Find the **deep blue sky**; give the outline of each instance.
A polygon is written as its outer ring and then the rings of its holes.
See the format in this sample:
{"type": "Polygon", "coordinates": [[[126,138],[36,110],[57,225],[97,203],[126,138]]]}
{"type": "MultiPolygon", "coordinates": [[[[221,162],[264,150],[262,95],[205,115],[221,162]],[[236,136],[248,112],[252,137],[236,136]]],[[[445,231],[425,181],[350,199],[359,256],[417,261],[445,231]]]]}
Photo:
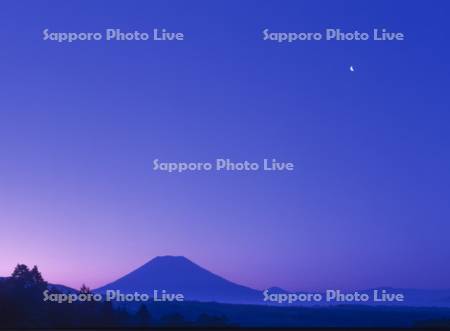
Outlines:
{"type": "Polygon", "coordinates": [[[259,288],[276,285],[290,289],[361,288],[380,286],[432,288],[449,287],[450,177],[450,130],[448,8],[447,1],[129,1],[3,1],[0,5],[0,227],[0,275],[7,275],[18,262],[38,264],[49,280],[74,286],[84,282],[93,287],[109,282],[160,254],[184,255],[213,272],[240,283],[259,288]],[[153,158],[171,161],[206,161],[226,157],[238,160],[258,161],[271,157],[296,163],[295,173],[196,173],[174,174],[155,173],[151,170],[153,158]],[[102,31],[106,28],[148,31],[158,28],[184,32],[187,40],[177,43],[132,42],[92,42],[65,44],[41,41],[44,28],[54,31],[102,31]],[[405,33],[404,42],[306,42],[282,45],[261,40],[262,30],[285,31],[318,31],[335,27],[344,30],[370,31],[377,27],[405,33]],[[348,70],[350,64],[358,69],[353,73],[348,70]]]}

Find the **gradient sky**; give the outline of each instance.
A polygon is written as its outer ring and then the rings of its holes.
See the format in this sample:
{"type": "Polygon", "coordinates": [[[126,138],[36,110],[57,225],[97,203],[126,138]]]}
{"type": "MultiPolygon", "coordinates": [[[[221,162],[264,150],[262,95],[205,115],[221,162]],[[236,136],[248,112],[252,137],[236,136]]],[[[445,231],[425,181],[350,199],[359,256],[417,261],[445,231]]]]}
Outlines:
{"type": "Polygon", "coordinates": [[[269,286],[315,290],[330,288],[350,289],[383,286],[427,288],[449,288],[450,270],[450,122],[448,8],[447,1],[236,1],[71,1],[1,1],[0,10],[0,275],[9,275],[17,263],[37,264],[48,281],[79,287],[83,282],[95,288],[119,277],[158,255],[183,255],[206,268],[235,282],[261,289],[269,286]],[[297,163],[295,173],[158,173],[151,171],[153,158],[171,161],[205,161],[224,158],[255,161],[273,157],[297,163]],[[264,27],[276,31],[321,31],[327,27],[364,31],[382,27],[407,34],[405,42],[313,42],[281,45],[260,40],[264,27]],[[131,42],[95,42],[63,44],[42,41],[42,31],[101,31],[111,27],[131,31],[158,28],[185,32],[186,41],[175,43],[131,42]],[[350,64],[358,69],[350,73],[350,64]]]}

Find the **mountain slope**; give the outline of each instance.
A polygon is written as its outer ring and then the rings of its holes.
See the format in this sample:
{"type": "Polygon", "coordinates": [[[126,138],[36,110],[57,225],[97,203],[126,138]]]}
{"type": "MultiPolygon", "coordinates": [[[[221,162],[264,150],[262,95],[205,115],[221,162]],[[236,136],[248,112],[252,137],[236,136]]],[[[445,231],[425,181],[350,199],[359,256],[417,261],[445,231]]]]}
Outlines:
{"type": "Polygon", "coordinates": [[[262,298],[261,292],[250,288],[233,283],[219,276],[214,274],[192,262],[185,257],[177,256],[164,256],[154,258],[146,264],[121,278],[94,291],[97,292],[104,292],[107,290],[119,290],[124,293],[135,293],[133,292],[146,293],[152,295],[154,290],[165,290],[169,293],[180,293],[184,295],[185,300],[194,301],[213,301],[227,303],[252,303],[261,302],[262,298]]]}
{"type": "MultiPolygon", "coordinates": [[[[77,290],[67,286],[58,284],[54,284],[48,283],[48,284],[47,288],[51,291],[56,291],[60,293],[64,293],[67,294],[71,293],[75,293],[79,292],[77,290]]],[[[11,278],[9,277],[0,277],[0,282],[6,281],[11,278]]]]}
{"type": "MultiPolygon", "coordinates": [[[[263,292],[233,283],[201,267],[182,256],[164,256],[154,258],[139,268],[113,282],[93,291],[103,293],[107,290],[119,290],[123,293],[137,293],[153,295],[153,290],[158,290],[160,295],[163,290],[171,294],[183,293],[185,301],[210,301],[224,303],[244,303],[287,306],[287,303],[280,304],[276,302],[264,301],[263,292]]],[[[371,299],[367,302],[351,301],[343,302],[322,300],[318,302],[294,302],[290,305],[312,306],[347,305],[367,305],[431,307],[450,307],[450,290],[431,290],[409,289],[378,288],[378,290],[386,289],[389,293],[402,294],[406,297],[403,302],[376,302],[371,299]]],[[[290,292],[277,287],[268,288],[268,294],[285,294],[290,292]]],[[[357,292],[368,294],[372,299],[374,289],[366,289],[357,292]]],[[[295,292],[299,294],[308,292],[295,292]]],[[[323,298],[327,296],[322,292],[323,298]]]]}

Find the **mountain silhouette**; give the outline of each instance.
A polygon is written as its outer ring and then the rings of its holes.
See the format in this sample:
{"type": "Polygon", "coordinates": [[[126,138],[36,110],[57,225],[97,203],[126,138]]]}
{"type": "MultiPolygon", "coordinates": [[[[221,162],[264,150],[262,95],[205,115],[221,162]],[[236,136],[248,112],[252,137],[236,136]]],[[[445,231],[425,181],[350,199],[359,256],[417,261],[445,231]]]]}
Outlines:
{"type": "Polygon", "coordinates": [[[152,295],[154,290],[160,291],[164,290],[168,293],[183,293],[185,301],[210,301],[226,303],[254,303],[261,302],[263,298],[261,292],[229,281],[203,268],[182,256],[160,256],[151,260],[139,268],[113,282],[95,290],[95,292],[103,293],[107,290],[119,290],[123,293],[135,293],[133,292],[146,293],[152,295]]]}
{"type": "Polygon", "coordinates": [[[71,293],[76,293],[79,291],[77,290],[72,288],[64,285],[58,284],[48,284],[48,289],[52,291],[56,291],[60,293],[70,294],[71,293]]]}
{"type": "MultiPolygon", "coordinates": [[[[159,296],[163,290],[171,294],[183,294],[185,301],[195,301],[242,304],[257,304],[281,306],[325,306],[342,305],[342,302],[328,302],[324,300],[319,302],[295,302],[291,304],[264,301],[265,295],[260,291],[231,282],[203,268],[182,256],[160,256],[151,260],[139,268],[113,282],[92,291],[96,293],[103,293],[107,290],[120,290],[123,294],[138,292],[152,296],[154,290],[158,290],[159,296]]],[[[383,287],[364,289],[357,291],[372,296],[374,290],[385,290],[390,293],[403,294],[406,299],[402,302],[389,302],[381,303],[372,301],[364,302],[345,302],[346,305],[388,306],[407,307],[450,307],[450,289],[416,289],[383,287]]],[[[62,285],[49,283],[47,288],[63,293],[77,293],[75,289],[62,285]]],[[[310,293],[303,291],[288,291],[279,287],[271,287],[267,289],[269,294],[284,294],[292,293],[301,294],[310,293]]],[[[6,280],[10,277],[0,277],[0,283],[6,280]]],[[[315,293],[320,293],[325,296],[324,291],[315,293]]]]}

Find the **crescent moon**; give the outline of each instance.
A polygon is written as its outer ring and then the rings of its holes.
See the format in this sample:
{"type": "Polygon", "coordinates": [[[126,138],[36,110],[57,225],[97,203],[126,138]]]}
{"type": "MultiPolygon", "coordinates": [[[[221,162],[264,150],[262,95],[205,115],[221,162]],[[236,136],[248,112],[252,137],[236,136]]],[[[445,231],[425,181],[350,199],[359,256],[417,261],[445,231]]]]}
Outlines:
{"type": "Polygon", "coordinates": [[[352,72],[356,71],[355,70],[353,66],[350,66],[350,71],[352,72]]]}

